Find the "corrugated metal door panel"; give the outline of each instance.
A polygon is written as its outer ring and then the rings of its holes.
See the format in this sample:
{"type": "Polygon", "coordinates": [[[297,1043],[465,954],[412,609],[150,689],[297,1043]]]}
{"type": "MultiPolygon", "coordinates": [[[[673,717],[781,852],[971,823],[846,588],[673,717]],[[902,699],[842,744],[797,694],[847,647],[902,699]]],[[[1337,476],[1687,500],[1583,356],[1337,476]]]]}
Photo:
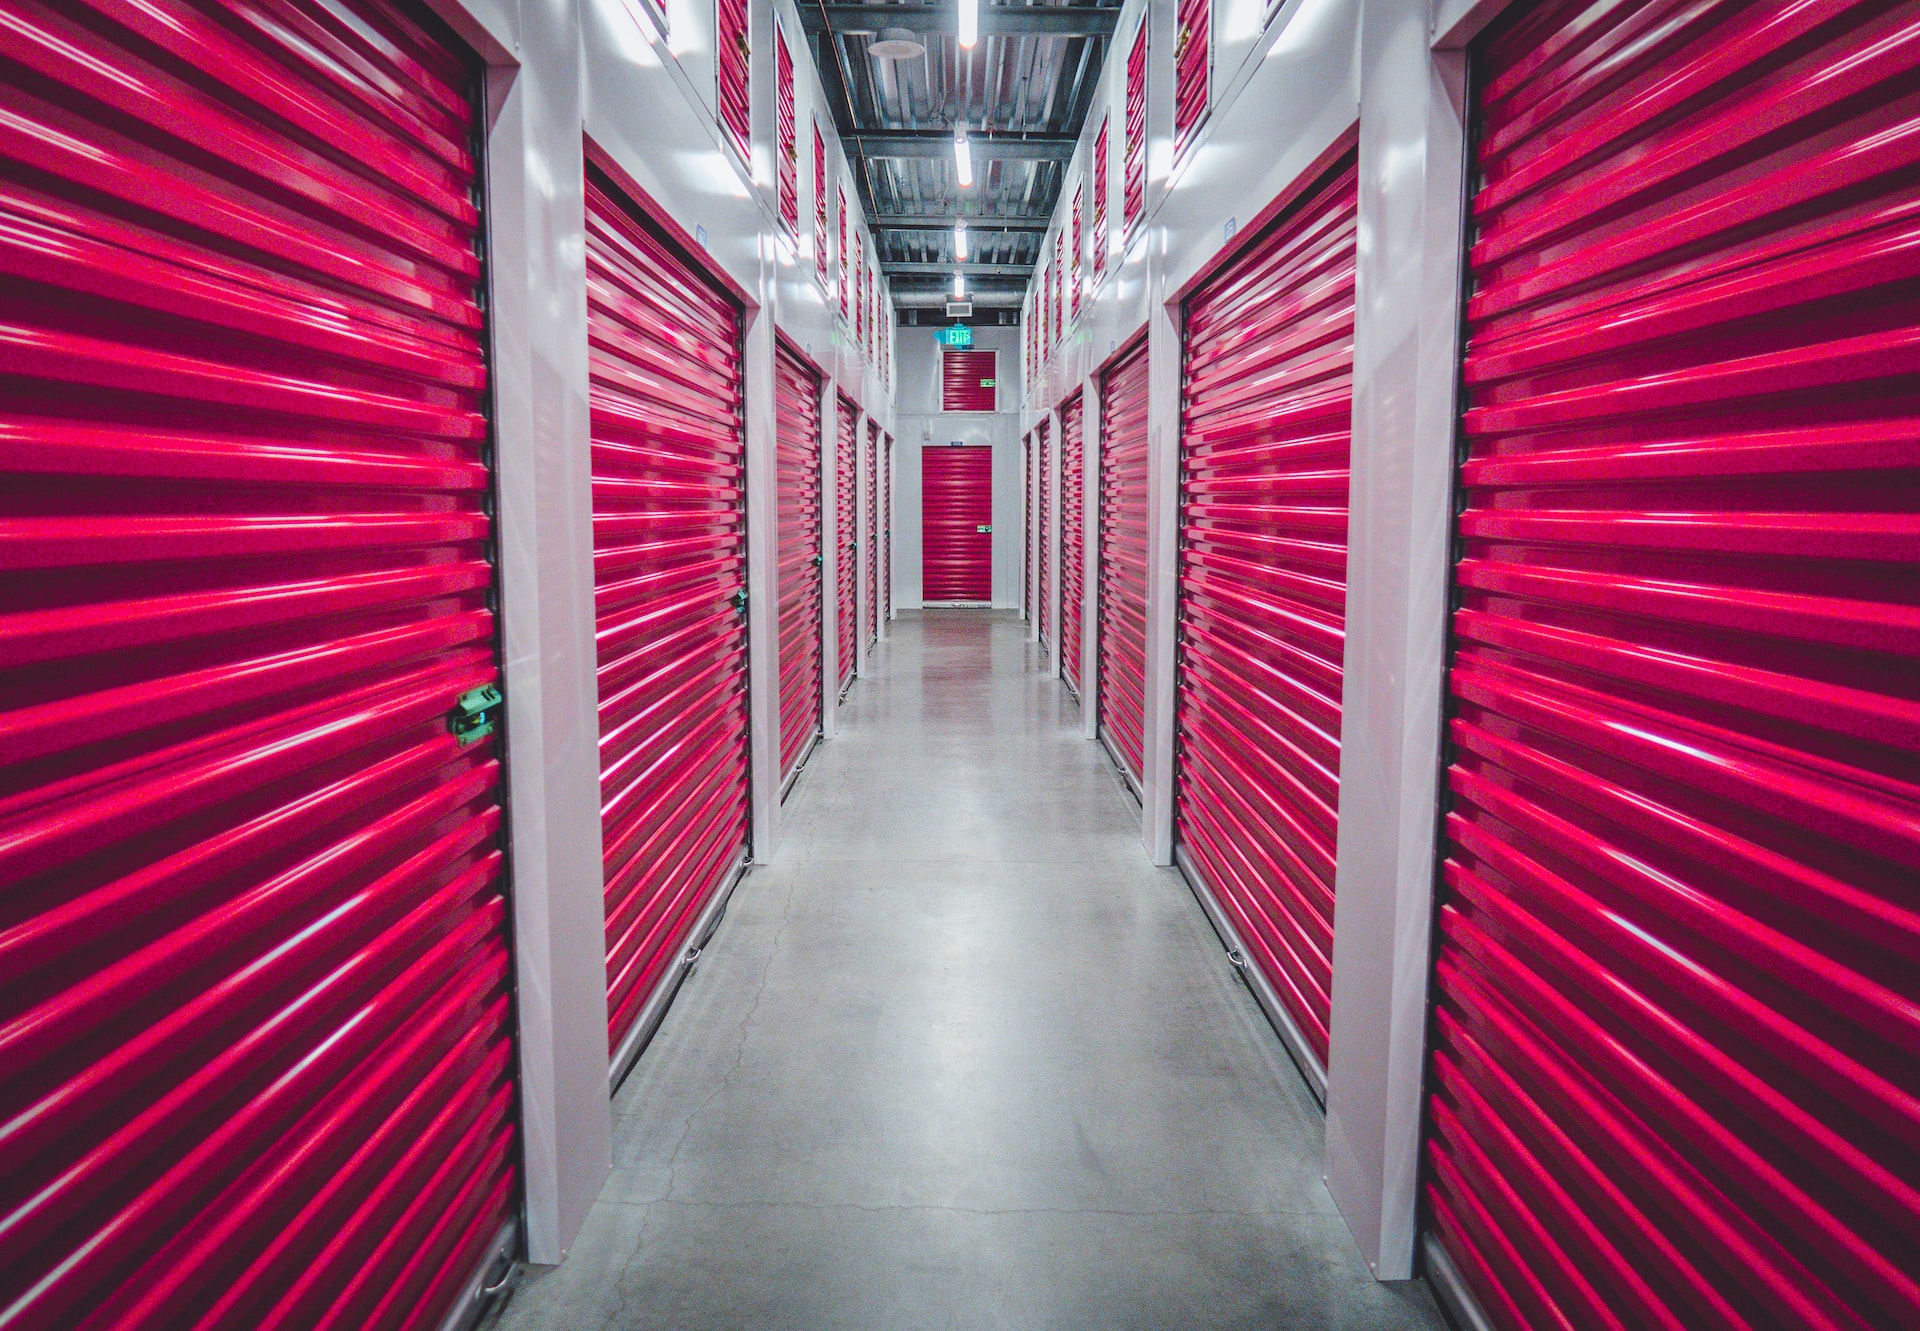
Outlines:
{"type": "Polygon", "coordinates": [[[890,621],[891,599],[892,497],[892,472],[894,452],[894,442],[891,436],[884,436],[881,451],[880,482],[881,532],[879,555],[881,567],[880,574],[880,619],[883,624],[890,621]]]}
{"type": "Polygon", "coordinates": [[[1355,294],[1357,193],[1355,159],[1350,152],[1275,225],[1189,299],[1186,307],[1181,460],[1176,835],[1324,1068],[1327,1055],[1336,837],[1355,294]]]}
{"type": "Polygon", "coordinates": [[[751,162],[750,43],[749,0],[716,0],[716,49],[717,88],[719,119],[728,139],[739,153],[743,162],[751,162]]]}
{"type": "Polygon", "coordinates": [[[379,0],[186,6],[5,1],[0,329],[7,377],[0,424],[0,664],[0,1285],[0,1320],[17,1327],[334,1325],[378,1328],[437,1321],[518,1204],[498,739],[449,733],[457,699],[497,682],[475,160],[477,68],[431,17],[379,0]]]}
{"type": "Polygon", "coordinates": [[[878,639],[880,541],[879,536],[879,501],[880,431],[876,422],[869,421],[868,436],[868,465],[864,490],[866,520],[865,524],[867,548],[866,642],[870,646],[878,639]]]}
{"type": "Polygon", "coordinates": [[[797,238],[799,233],[800,209],[798,194],[799,168],[798,127],[794,64],[781,25],[775,23],[776,69],[776,163],[777,171],[776,188],[778,216],[790,236],[797,238]]]}
{"type": "Polygon", "coordinates": [[[1071,209],[1071,248],[1072,262],[1069,275],[1070,287],[1070,316],[1077,317],[1080,311],[1083,284],[1082,273],[1084,250],[1082,188],[1076,187],[1071,209]]]}
{"type": "Polygon", "coordinates": [[[1084,594],[1083,473],[1083,399],[1077,392],[1060,408],[1061,430],[1061,657],[1063,677],[1077,695],[1080,691],[1080,664],[1084,594]]]}
{"type": "Polygon", "coordinates": [[[839,273],[838,299],[840,320],[845,321],[850,317],[850,295],[851,279],[849,274],[848,211],[844,184],[837,186],[838,226],[838,243],[836,251],[839,273]]]}
{"type": "Polygon", "coordinates": [[[1044,647],[1049,641],[1049,634],[1052,627],[1051,608],[1053,588],[1050,552],[1052,483],[1051,473],[1052,451],[1050,439],[1050,422],[1043,420],[1035,431],[1038,453],[1037,532],[1037,557],[1039,602],[1036,621],[1039,640],[1044,647]]]}
{"type": "Polygon", "coordinates": [[[1125,75],[1122,177],[1122,226],[1124,234],[1130,238],[1143,215],[1145,175],[1147,54],[1147,26],[1144,14],[1137,27],[1129,50],[1125,75]]]}
{"type": "Polygon", "coordinates": [[[945,349],[941,352],[942,412],[994,412],[997,407],[997,352],[989,350],[974,351],[945,349]]]}
{"type": "Polygon", "coordinates": [[[1175,54],[1175,153],[1183,151],[1206,116],[1210,98],[1211,41],[1210,25],[1212,0],[1179,0],[1177,11],[1177,34],[1175,54]]]}
{"type": "Polygon", "coordinates": [[[1031,621],[1034,611],[1029,602],[1032,596],[1035,550],[1037,535],[1033,519],[1033,498],[1036,462],[1032,433],[1022,440],[1022,462],[1023,466],[1022,491],[1024,542],[1023,547],[1022,596],[1024,616],[1031,621]]]}
{"type": "Polygon", "coordinates": [[[815,231],[814,244],[816,273],[823,285],[828,282],[830,274],[829,198],[826,141],[818,120],[813,120],[813,178],[815,231]]]}
{"type": "Polygon", "coordinates": [[[1053,313],[1053,329],[1056,343],[1063,335],[1065,327],[1065,292],[1070,280],[1070,274],[1066,266],[1066,227],[1064,223],[1055,234],[1054,254],[1053,313]]]}
{"type": "Polygon", "coordinates": [[[1110,112],[1102,121],[1094,143],[1092,154],[1092,240],[1093,244],[1092,269],[1096,280],[1104,273],[1110,241],[1108,230],[1109,150],[1110,112]]]}
{"type": "Polygon", "coordinates": [[[587,194],[587,268],[595,582],[610,1040],[616,1051],[654,990],[670,973],[701,910],[727,879],[744,851],[748,819],[747,640],[742,602],[745,588],[744,470],[738,308],[642,222],[607,179],[590,169],[587,194]]]}
{"type": "Polygon", "coordinates": [[[1147,541],[1147,427],[1148,354],[1143,338],[1103,373],[1100,451],[1098,696],[1099,726],[1109,745],[1137,782],[1143,764],[1145,617],[1147,541]]]}
{"type": "Polygon", "coordinates": [[[989,602],[992,596],[991,569],[992,476],[991,449],[985,446],[942,446],[923,448],[923,599],[928,602],[989,602]]]}
{"type": "Polygon", "coordinates": [[[823,517],[821,487],[820,378],[814,370],[784,346],[777,347],[775,391],[778,507],[778,585],[779,589],[782,777],[789,777],[821,726],[824,605],[823,584],[823,517]]]}
{"type": "Polygon", "coordinates": [[[1432,1225],[1502,1327],[1906,1327],[1920,1324],[1913,1244],[1920,1225],[1913,1150],[1920,1128],[1920,498],[1920,225],[1920,5],[1626,5],[1529,7],[1477,48],[1475,238],[1471,252],[1446,813],[1425,1192],[1432,1225]]]}
{"type": "Polygon", "coordinates": [[[836,554],[837,584],[837,612],[838,688],[843,694],[852,681],[856,665],[857,631],[857,571],[858,531],[856,507],[858,406],[849,398],[839,394],[835,455],[838,547],[836,554]]]}

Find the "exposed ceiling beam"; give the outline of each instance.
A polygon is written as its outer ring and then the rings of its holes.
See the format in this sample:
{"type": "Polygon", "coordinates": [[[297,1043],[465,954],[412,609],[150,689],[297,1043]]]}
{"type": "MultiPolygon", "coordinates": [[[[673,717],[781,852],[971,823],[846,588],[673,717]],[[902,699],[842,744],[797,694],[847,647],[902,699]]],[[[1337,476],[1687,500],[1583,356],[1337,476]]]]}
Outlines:
{"type": "Polygon", "coordinates": [[[1041,216],[964,216],[930,213],[911,213],[891,214],[884,213],[867,217],[872,230],[904,230],[951,231],[957,222],[964,220],[970,231],[987,232],[1045,232],[1049,227],[1051,219],[1041,216]]]}
{"type": "MultiPolygon", "coordinates": [[[[829,25],[840,34],[875,32],[885,27],[906,27],[918,33],[957,33],[957,6],[948,0],[937,3],[901,4],[826,4],[800,7],[803,30],[816,33],[829,25]]],[[[981,36],[1010,35],[1067,37],[1076,36],[1109,36],[1115,31],[1119,11],[1083,5],[1023,6],[1019,7],[982,4],[980,11],[981,36]]]]}
{"type": "MultiPolygon", "coordinates": [[[[877,158],[928,159],[953,156],[954,135],[951,130],[869,130],[857,129],[851,132],[841,131],[850,151],[877,158]]],[[[998,160],[1070,160],[1079,136],[1061,133],[1008,133],[977,131],[968,134],[975,159],[998,160]]]]}
{"type": "MultiPolygon", "coordinates": [[[[899,308],[942,308],[949,298],[936,291],[920,290],[907,292],[895,292],[894,303],[899,308]]],[[[1023,293],[1018,291],[970,293],[963,300],[971,301],[976,307],[1018,308],[1022,301],[1023,293]]]]}
{"type": "Polygon", "coordinates": [[[957,271],[971,278],[1016,278],[1024,280],[1032,273],[1032,265],[982,263],[976,262],[950,263],[930,262],[884,262],[882,266],[887,275],[942,275],[950,277],[957,271]]]}

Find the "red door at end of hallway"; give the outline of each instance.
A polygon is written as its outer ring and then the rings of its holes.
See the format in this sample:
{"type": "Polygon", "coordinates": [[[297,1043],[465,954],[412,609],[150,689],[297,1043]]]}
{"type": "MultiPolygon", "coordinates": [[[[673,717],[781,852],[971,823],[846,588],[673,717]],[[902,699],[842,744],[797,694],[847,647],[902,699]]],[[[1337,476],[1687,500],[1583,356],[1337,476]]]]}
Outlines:
{"type": "Polygon", "coordinates": [[[783,344],[776,348],[776,442],[777,458],[781,769],[783,780],[790,776],[820,728],[823,701],[822,678],[824,608],[823,531],[820,417],[821,379],[817,372],[783,344]]]}
{"type": "Polygon", "coordinates": [[[837,399],[835,466],[836,488],[836,645],[838,657],[838,691],[843,695],[853,681],[857,665],[858,621],[857,557],[859,536],[857,512],[857,438],[859,407],[849,398],[841,394],[837,399]]]}
{"type": "Polygon", "coordinates": [[[8,1327],[413,1328],[439,1324],[519,1205],[489,468],[476,62],[424,10],[383,0],[153,6],[9,3],[0,105],[7,148],[0,316],[6,344],[0,432],[0,842],[0,1317],[8,1327]]]}
{"type": "Polygon", "coordinates": [[[1148,352],[1143,336],[1120,355],[1103,374],[1100,443],[1098,710],[1100,736],[1136,783],[1142,768],[1144,743],[1147,520],[1147,422],[1148,352]]]}
{"type": "Polygon", "coordinates": [[[1423,1208],[1495,1327],[1843,1330],[1920,1327],[1920,1170],[1920,394],[1920,169],[1920,4],[1597,6],[1559,1],[1512,9],[1474,51],[1473,162],[1441,880],[1437,896],[1423,1208]]]}
{"type": "Polygon", "coordinates": [[[922,449],[923,600],[929,604],[990,603],[992,595],[992,449],[984,445],[928,446],[922,449]]]}
{"type": "Polygon", "coordinates": [[[1084,548],[1083,397],[1078,392],[1061,406],[1060,490],[1061,676],[1077,696],[1081,691],[1081,669],[1084,592],[1084,548]]]}
{"type": "Polygon", "coordinates": [[[595,591],[610,1046],[616,1053],[677,964],[703,909],[738,866],[746,850],[749,811],[744,487],[739,308],[648,224],[606,176],[588,171],[587,260],[595,591]]]}
{"type": "Polygon", "coordinates": [[[1354,330],[1357,194],[1354,156],[1348,153],[1186,303],[1182,413],[1175,835],[1253,962],[1323,1072],[1328,1054],[1344,633],[1346,543],[1354,330]]]}

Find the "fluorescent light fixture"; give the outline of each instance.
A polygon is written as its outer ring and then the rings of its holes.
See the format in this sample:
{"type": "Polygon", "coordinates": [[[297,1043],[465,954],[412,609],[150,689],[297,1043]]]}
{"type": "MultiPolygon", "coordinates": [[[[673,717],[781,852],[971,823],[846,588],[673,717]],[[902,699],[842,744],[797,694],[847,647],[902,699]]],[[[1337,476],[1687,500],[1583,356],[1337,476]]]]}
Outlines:
{"type": "Polygon", "coordinates": [[[963,121],[957,128],[955,142],[955,154],[958,184],[962,187],[970,187],[973,183],[973,167],[969,140],[966,126],[963,121]]]}
{"type": "Polygon", "coordinates": [[[965,277],[963,272],[956,272],[954,276],[952,293],[955,298],[965,297],[965,277]]]}
{"type": "Polygon", "coordinates": [[[962,261],[967,260],[969,256],[967,227],[963,221],[956,224],[954,231],[954,246],[956,259],[962,261]]]}
{"type": "Polygon", "coordinates": [[[958,29],[958,40],[962,48],[971,49],[976,45],[978,38],[978,0],[959,0],[958,29]]]}

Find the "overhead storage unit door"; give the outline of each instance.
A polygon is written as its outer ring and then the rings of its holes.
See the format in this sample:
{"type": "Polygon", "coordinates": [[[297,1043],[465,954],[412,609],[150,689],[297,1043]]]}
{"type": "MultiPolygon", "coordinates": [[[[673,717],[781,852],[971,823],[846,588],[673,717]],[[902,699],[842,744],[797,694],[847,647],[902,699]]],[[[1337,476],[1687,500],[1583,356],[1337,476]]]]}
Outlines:
{"type": "Polygon", "coordinates": [[[1186,305],[1181,453],[1176,837],[1268,986],[1264,1001],[1278,1001],[1324,1070],[1327,1052],[1337,810],[1355,293],[1356,172],[1350,153],[1274,225],[1190,299],[1186,305]]]}
{"type": "Polygon", "coordinates": [[[647,225],[599,172],[590,170],[587,197],[587,263],[595,585],[610,1039],[617,1054],[654,995],[672,975],[700,914],[737,868],[745,851],[748,826],[747,656],[739,315],[736,307],[647,225]]]}
{"type": "Polygon", "coordinates": [[[843,395],[838,398],[836,437],[837,615],[838,687],[843,694],[852,681],[856,667],[857,625],[857,574],[858,530],[856,508],[858,407],[843,395]]]}
{"type": "Polygon", "coordinates": [[[877,423],[868,421],[868,462],[864,492],[865,524],[867,553],[866,641],[870,645],[877,640],[879,595],[879,526],[878,473],[880,462],[880,432],[877,423]]]}
{"type": "Polygon", "coordinates": [[[1044,645],[1050,641],[1053,592],[1050,544],[1051,540],[1052,458],[1049,422],[1043,421],[1036,430],[1038,453],[1037,530],[1038,605],[1037,624],[1039,641],[1044,645]]]}
{"type": "Polygon", "coordinates": [[[1099,728],[1105,742],[1136,783],[1143,764],[1145,609],[1147,534],[1147,347],[1144,337],[1103,373],[1099,470],[1101,491],[1099,521],[1099,728]]]}
{"type": "Polygon", "coordinates": [[[922,450],[923,600],[930,603],[969,602],[983,603],[991,601],[992,501],[991,448],[984,446],[929,447],[922,450]]]}
{"type": "Polygon", "coordinates": [[[782,777],[790,776],[820,727],[822,700],[823,571],[821,441],[819,416],[820,378],[814,370],[783,345],[776,350],[775,396],[778,504],[778,582],[780,633],[780,696],[782,777]]]}
{"type": "Polygon", "coordinates": [[[1914,1242],[1920,1223],[1913,1149],[1920,1129],[1920,468],[1920,229],[1920,5],[1616,5],[1595,17],[1584,2],[1527,8],[1477,50],[1473,208],[1442,892],[1439,900],[1425,1198],[1431,1222],[1497,1326],[1857,1328],[1920,1325],[1914,1242]]]}
{"type": "Polygon", "coordinates": [[[1024,616],[1031,620],[1034,614],[1033,595],[1036,534],[1033,510],[1033,494],[1035,486],[1036,462],[1033,438],[1030,433],[1022,441],[1023,568],[1022,573],[1022,597],[1024,616]]]}
{"type": "Polygon", "coordinates": [[[1061,538],[1061,657],[1063,677],[1077,695],[1080,689],[1084,589],[1083,478],[1083,398],[1077,393],[1061,407],[1061,499],[1060,510],[1061,538]]]}
{"type": "Polygon", "coordinates": [[[880,566],[880,620],[883,625],[890,621],[891,597],[892,502],[894,440],[886,435],[882,440],[880,467],[880,490],[881,532],[879,552],[880,566]]]}
{"type": "Polygon", "coordinates": [[[476,67],[429,16],[374,0],[273,6],[8,3],[0,91],[0,367],[0,884],[0,1319],[10,1326],[400,1327],[438,1324],[518,1206],[500,765],[476,150],[476,67]]]}

